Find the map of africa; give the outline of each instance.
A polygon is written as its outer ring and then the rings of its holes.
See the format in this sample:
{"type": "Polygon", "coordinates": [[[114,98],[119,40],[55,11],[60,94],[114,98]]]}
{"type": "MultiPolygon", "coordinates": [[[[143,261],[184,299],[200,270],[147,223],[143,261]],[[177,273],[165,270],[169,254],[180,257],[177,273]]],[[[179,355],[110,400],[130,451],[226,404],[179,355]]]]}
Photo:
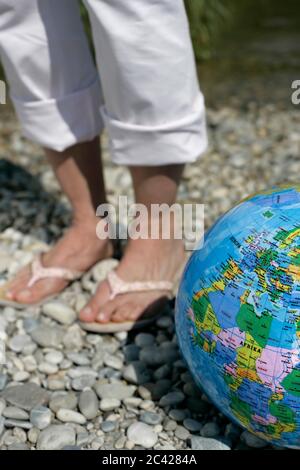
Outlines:
{"type": "Polygon", "coordinates": [[[223,413],[252,432],[276,445],[300,448],[300,359],[299,354],[300,332],[300,187],[282,187],[255,195],[242,202],[226,214],[206,233],[203,248],[194,252],[187,265],[180,286],[176,304],[176,324],[179,343],[183,354],[196,381],[223,413]]]}

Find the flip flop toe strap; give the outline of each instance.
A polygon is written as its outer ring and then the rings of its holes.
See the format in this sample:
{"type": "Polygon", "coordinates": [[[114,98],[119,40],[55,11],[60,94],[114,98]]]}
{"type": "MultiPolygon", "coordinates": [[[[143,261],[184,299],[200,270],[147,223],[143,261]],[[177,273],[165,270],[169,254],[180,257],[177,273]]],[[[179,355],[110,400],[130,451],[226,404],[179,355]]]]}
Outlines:
{"type": "Polygon", "coordinates": [[[172,292],[174,287],[172,282],[166,281],[158,281],[136,282],[126,282],[117,275],[115,271],[111,271],[107,276],[107,280],[109,284],[111,293],[110,296],[110,300],[114,299],[117,295],[122,294],[133,292],[138,292],[153,291],[157,290],[166,291],[172,292]]]}
{"type": "Polygon", "coordinates": [[[41,259],[41,255],[38,255],[33,261],[31,265],[32,275],[31,279],[28,283],[27,287],[31,287],[37,282],[42,279],[51,278],[58,278],[63,279],[69,281],[73,281],[81,277],[83,273],[59,267],[43,267],[41,259]]]}

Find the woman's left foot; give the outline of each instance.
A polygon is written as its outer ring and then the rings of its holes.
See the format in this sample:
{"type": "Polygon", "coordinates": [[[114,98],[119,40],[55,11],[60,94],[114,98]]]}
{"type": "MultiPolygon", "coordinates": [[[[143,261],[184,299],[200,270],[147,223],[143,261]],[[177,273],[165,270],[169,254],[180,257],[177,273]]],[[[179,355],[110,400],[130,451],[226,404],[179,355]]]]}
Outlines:
{"type": "MultiPolygon", "coordinates": [[[[174,282],[185,260],[184,246],[182,240],[155,240],[149,239],[145,240],[140,239],[136,240],[130,240],[123,257],[116,270],[116,274],[125,282],[167,281],[174,282]]],[[[103,281],[99,286],[96,293],[91,299],[84,309],[80,313],[80,321],[89,323],[96,322],[103,324],[113,322],[118,323],[138,321],[142,316],[156,313],[164,307],[170,296],[170,291],[154,290],[142,292],[133,292],[117,295],[114,299],[110,300],[111,293],[108,281],[103,281]]]]}

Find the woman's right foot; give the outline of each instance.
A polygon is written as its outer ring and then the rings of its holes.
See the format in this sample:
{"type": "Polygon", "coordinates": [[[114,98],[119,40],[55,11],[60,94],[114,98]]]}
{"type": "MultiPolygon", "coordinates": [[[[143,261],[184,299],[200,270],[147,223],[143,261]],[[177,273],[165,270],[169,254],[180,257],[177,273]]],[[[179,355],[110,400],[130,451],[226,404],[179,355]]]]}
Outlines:
{"type": "MultiPolygon", "coordinates": [[[[42,255],[42,265],[46,268],[62,268],[78,272],[86,272],[95,264],[99,261],[113,256],[113,247],[111,242],[108,238],[104,240],[98,239],[96,235],[96,225],[99,219],[95,218],[89,222],[85,221],[84,225],[76,225],[72,226],[50,251],[42,255]]],[[[5,299],[9,301],[20,303],[25,305],[36,304],[51,296],[58,294],[67,287],[69,281],[61,278],[48,278],[37,281],[32,287],[27,287],[32,275],[31,265],[27,265],[16,274],[15,278],[6,285],[5,299]]]]}

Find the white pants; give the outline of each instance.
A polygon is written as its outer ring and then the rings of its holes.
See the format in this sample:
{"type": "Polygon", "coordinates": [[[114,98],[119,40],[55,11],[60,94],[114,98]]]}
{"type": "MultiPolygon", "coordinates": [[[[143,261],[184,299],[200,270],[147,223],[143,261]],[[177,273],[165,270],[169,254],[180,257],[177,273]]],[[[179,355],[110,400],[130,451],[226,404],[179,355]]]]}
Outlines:
{"type": "Polygon", "coordinates": [[[203,96],[199,89],[187,20],[182,0],[85,0],[90,16],[97,58],[98,74],[91,57],[81,20],[77,0],[0,0],[0,55],[10,86],[11,97],[26,136],[45,147],[60,151],[76,143],[92,140],[106,126],[110,140],[112,157],[115,163],[130,165],[160,165],[193,162],[205,149],[207,144],[204,103],[203,96]]]}

